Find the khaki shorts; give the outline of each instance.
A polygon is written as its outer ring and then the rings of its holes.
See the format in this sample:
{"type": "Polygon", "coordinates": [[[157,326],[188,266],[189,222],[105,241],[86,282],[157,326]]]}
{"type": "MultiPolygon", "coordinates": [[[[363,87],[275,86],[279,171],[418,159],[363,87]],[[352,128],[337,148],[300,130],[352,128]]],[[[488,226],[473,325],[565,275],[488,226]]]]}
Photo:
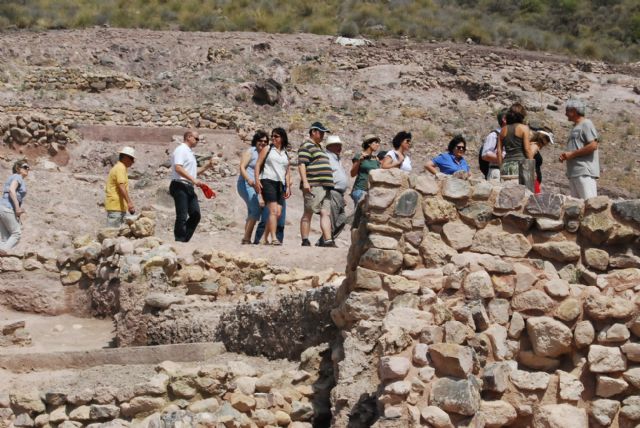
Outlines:
{"type": "Polygon", "coordinates": [[[304,193],[304,212],[307,213],[319,214],[321,210],[325,211],[330,212],[331,206],[330,190],[323,187],[318,186],[311,188],[311,192],[307,193],[304,193]]]}

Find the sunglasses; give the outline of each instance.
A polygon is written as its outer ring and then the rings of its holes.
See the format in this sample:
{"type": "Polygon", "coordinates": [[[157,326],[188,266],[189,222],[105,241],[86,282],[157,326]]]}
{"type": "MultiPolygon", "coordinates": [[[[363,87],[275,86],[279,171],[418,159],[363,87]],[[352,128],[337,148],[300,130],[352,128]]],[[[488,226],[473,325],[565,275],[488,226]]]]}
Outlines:
{"type": "Polygon", "coordinates": [[[30,169],[29,165],[24,165],[19,168],[24,169],[28,170],[30,169]]]}
{"type": "Polygon", "coordinates": [[[456,146],[455,149],[457,150],[466,151],[466,147],[464,146],[456,146]]]}
{"type": "Polygon", "coordinates": [[[271,137],[273,139],[280,139],[281,137],[281,136],[276,134],[272,134],[271,137]]]}
{"type": "Polygon", "coordinates": [[[261,143],[268,143],[269,139],[268,141],[268,138],[264,138],[260,139],[256,142],[261,143]]]}

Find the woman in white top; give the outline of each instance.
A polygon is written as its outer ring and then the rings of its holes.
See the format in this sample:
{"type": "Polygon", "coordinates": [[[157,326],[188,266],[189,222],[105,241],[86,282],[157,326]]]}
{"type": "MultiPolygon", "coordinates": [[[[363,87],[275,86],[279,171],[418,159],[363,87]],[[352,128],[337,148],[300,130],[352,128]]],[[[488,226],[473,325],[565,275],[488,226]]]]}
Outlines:
{"type": "Polygon", "coordinates": [[[392,141],[393,150],[387,152],[381,163],[381,168],[385,169],[398,168],[403,171],[410,172],[412,169],[411,161],[408,155],[410,149],[412,136],[410,132],[401,131],[396,134],[392,141]]]}
{"type": "Polygon", "coordinates": [[[291,182],[289,157],[286,151],[289,145],[286,131],[282,128],[274,128],[271,137],[272,141],[271,145],[262,149],[257,160],[255,170],[255,184],[256,192],[261,193],[269,211],[269,219],[267,225],[264,239],[265,244],[276,245],[283,245],[275,236],[278,218],[281,216],[284,199],[290,198],[291,190],[291,182]]]}

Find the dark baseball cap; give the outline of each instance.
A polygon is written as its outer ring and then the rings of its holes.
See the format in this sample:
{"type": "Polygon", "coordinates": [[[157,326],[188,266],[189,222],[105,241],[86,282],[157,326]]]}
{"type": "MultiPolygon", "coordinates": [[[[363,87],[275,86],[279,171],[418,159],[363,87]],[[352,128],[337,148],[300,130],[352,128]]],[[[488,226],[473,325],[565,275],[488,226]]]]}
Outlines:
{"type": "Polygon", "coordinates": [[[310,130],[312,130],[316,129],[322,132],[328,133],[332,132],[331,131],[323,126],[322,123],[318,122],[315,122],[311,125],[310,130]]]}

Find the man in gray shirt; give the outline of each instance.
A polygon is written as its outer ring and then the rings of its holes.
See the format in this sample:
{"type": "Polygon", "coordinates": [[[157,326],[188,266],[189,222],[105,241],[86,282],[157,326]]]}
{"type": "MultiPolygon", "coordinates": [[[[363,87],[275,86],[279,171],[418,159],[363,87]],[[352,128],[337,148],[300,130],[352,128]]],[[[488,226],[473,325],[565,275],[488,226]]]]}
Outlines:
{"type": "Polygon", "coordinates": [[[567,119],[575,124],[569,136],[566,146],[566,151],[561,154],[559,158],[561,162],[566,161],[567,175],[570,186],[571,196],[578,198],[585,199],[597,196],[597,180],[600,174],[598,147],[598,134],[591,120],[585,118],[585,104],[582,100],[573,100],[567,101],[565,112],[567,119]]]}
{"type": "Polygon", "coordinates": [[[332,241],[327,243],[322,237],[317,246],[335,246],[335,239],[346,225],[347,219],[345,211],[345,205],[344,195],[349,184],[349,179],[345,170],[340,161],[340,156],[342,149],[342,142],[338,136],[333,135],[328,137],[325,148],[332,170],[334,185],[330,192],[331,206],[332,241]]]}

